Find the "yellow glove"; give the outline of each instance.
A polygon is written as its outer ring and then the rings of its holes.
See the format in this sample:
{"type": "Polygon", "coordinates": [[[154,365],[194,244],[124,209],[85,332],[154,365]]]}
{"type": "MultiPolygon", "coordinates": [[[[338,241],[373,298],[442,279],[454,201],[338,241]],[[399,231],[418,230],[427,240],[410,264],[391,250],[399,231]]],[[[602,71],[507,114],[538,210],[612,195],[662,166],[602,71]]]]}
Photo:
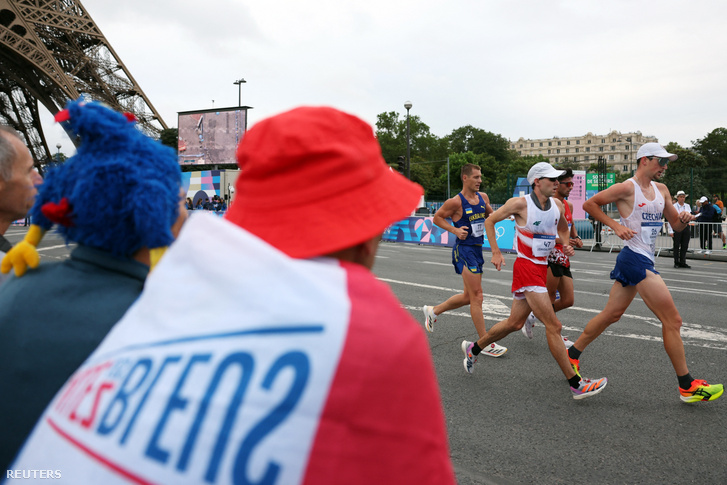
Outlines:
{"type": "Polygon", "coordinates": [[[0,266],[0,272],[7,275],[13,267],[18,278],[24,275],[28,266],[32,268],[37,268],[40,262],[40,258],[36,248],[43,236],[45,231],[41,229],[39,225],[31,225],[23,240],[12,248],[4,257],[0,266]]]}

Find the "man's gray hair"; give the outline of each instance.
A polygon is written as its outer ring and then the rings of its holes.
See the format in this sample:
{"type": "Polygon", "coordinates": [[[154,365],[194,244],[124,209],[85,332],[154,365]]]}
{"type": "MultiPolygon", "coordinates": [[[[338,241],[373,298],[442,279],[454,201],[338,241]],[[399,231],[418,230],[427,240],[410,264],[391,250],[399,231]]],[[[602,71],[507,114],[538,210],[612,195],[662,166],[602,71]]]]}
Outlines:
{"type": "Polygon", "coordinates": [[[0,124],[0,176],[5,180],[9,180],[12,176],[12,171],[14,163],[18,155],[15,148],[10,141],[11,136],[21,139],[18,134],[14,129],[0,124]]]}

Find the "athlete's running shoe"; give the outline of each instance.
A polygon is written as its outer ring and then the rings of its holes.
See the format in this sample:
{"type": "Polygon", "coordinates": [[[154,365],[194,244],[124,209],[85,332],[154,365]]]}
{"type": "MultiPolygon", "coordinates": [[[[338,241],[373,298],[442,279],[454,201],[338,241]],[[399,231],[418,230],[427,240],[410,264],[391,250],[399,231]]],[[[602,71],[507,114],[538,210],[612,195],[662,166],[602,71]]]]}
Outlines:
{"type": "Polygon", "coordinates": [[[594,379],[582,378],[578,388],[571,387],[573,398],[578,400],[586,398],[597,394],[603,390],[607,383],[607,378],[603,377],[604,378],[594,379]]]}
{"type": "Polygon", "coordinates": [[[695,380],[692,382],[692,386],[687,390],[679,388],[681,401],[688,403],[702,401],[710,401],[715,400],[723,394],[724,389],[722,384],[709,385],[705,380],[695,380]]]}
{"type": "Polygon", "coordinates": [[[467,372],[471,374],[473,371],[473,367],[477,360],[477,356],[472,353],[472,348],[475,343],[464,340],[461,345],[461,348],[465,356],[463,363],[464,367],[467,372]]]}
{"type": "Polygon", "coordinates": [[[536,317],[532,311],[528,316],[522,328],[522,333],[529,339],[533,339],[533,332],[532,330],[536,320],[536,317]]]}
{"type": "Polygon", "coordinates": [[[562,339],[565,345],[566,349],[568,349],[575,344],[566,337],[567,336],[562,336],[562,339]]]}
{"type": "Polygon", "coordinates": [[[493,357],[499,357],[505,354],[508,350],[506,347],[498,345],[497,343],[492,343],[486,347],[488,348],[483,349],[481,353],[493,357]]]}
{"type": "Polygon", "coordinates": [[[579,367],[579,360],[577,359],[573,359],[569,356],[568,355],[569,361],[576,375],[578,375],[580,378],[579,367]]]}
{"type": "Polygon", "coordinates": [[[433,307],[425,305],[422,309],[424,316],[424,321],[426,330],[431,333],[433,332],[433,323],[437,321],[436,315],[433,311],[433,307]]]}

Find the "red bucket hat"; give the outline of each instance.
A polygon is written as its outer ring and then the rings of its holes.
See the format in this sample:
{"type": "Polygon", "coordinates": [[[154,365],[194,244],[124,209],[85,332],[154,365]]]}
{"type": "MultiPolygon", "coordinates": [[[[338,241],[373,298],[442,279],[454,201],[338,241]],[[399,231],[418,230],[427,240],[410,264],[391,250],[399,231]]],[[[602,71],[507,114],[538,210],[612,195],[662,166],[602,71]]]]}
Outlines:
{"type": "Polygon", "coordinates": [[[263,120],[248,130],[238,147],[236,155],[241,172],[237,180],[235,200],[225,217],[293,258],[306,258],[323,255],[361,243],[383,232],[389,225],[410,215],[417,205],[423,193],[423,188],[388,168],[382,156],[380,148],[370,125],[358,118],[335,109],[323,107],[301,107],[263,120]]]}

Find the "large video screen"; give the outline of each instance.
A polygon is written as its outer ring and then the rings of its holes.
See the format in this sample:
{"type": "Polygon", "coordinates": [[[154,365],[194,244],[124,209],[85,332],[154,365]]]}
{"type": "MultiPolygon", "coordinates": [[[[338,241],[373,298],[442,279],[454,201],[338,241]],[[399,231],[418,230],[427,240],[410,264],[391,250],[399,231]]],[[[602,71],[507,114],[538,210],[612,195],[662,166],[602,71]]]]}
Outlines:
{"type": "Polygon", "coordinates": [[[178,112],[178,155],[180,165],[232,164],[236,163],[235,156],[235,150],[247,127],[247,107],[235,107],[218,109],[182,112],[178,112]]]}

